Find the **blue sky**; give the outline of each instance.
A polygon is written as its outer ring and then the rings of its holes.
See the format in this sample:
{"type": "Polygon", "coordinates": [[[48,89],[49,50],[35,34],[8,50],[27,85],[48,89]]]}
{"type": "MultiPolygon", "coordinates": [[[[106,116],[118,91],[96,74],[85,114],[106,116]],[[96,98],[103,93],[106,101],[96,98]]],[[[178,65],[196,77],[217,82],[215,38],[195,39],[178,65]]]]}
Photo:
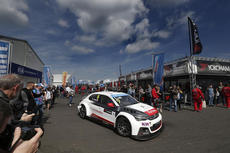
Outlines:
{"type": "Polygon", "coordinates": [[[51,65],[53,73],[61,73],[65,71],[74,75],[79,79],[87,80],[114,79],[118,78],[119,72],[119,64],[121,64],[123,74],[151,66],[151,52],[165,52],[165,60],[169,61],[189,55],[187,16],[190,16],[194,20],[198,27],[200,38],[203,45],[203,51],[199,56],[230,58],[230,45],[229,41],[230,31],[230,1],[220,0],[211,0],[207,1],[203,0],[35,0],[0,0],[0,34],[26,40],[29,42],[45,64],[51,65]]]}

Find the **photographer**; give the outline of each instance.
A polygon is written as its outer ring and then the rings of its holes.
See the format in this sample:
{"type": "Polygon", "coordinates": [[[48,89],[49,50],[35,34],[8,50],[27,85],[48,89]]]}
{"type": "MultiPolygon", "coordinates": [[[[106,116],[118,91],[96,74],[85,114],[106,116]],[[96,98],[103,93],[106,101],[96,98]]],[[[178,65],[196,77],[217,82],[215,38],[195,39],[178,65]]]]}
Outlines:
{"type": "MultiPolygon", "coordinates": [[[[3,153],[10,153],[8,152],[17,153],[33,153],[37,151],[38,150],[39,140],[43,132],[42,131],[40,128],[35,129],[36,133],[37,132],[35,136],[29,140],[28,141],[24,141],[20,140],[21,132],[21,128],[19,127],[17,127],[14,132],[13,140],[11,146],[14,146],[14,148],[12,148],[9,152],[9,148],[5,148],[5,141],[0,141],[0,152],[3,153]],[[16,144],[14,143],[16,143],[18,139],[19,139],[18,143],[16,144]]],[[[5,131],[7,127],[7,123],[10,121],[12,113],[12,111],[8,103],[6,103],[2,101],[0,101],[0,137],[1,137],[3,132],[5,131]]]]}
{"type": "MultiPolygon", "coordinates": [[[[27,141],[23,141],[19,139],[21,134],[21,128],[16,128],[14,133],[13,135],[14,127],[14,126],[7,124],[10,120],[11,118],[11,114],[13,114],[10,104],[9,105],[10,100],[14,99],[18,94],[22,85],[21,79],[16,75],[14,74],[9,74],[11,75],[6,75],[2,77],[0,77],[0,103],[1,107],[0,108],[0,127],[1,131],[0,136],[0,148],[6,152],[10,149],[11,145],[9,144],[15,144],[13,148],[11,148],[11,152],[18,152],[22,153],[27,152],[34,152],[36,151],[38,147],[38,143],[39,139],[42,134],[43,133],[41,129],[39,128],[34,129],[37,133],[34,137],[27,141]],[[13,139],[13,143],[11,143],[12,141],[13,139]]],[[[25,121],[30,121],[32,118],[33,114],[31,115],[23,114],[20,120],[25,121]]]]}

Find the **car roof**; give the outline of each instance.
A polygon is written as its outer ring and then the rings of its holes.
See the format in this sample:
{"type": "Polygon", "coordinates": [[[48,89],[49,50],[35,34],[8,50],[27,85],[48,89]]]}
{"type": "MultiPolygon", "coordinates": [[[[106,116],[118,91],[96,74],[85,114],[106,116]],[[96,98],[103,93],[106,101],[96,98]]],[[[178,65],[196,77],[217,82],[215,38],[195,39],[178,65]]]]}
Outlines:
{"type": "Polygon", "coordinates": [[[100,91],[102,92],[95,92],[91,94],[99,94],[109,96],[123,95],[128,95],[128,94],[121,92],[105,91],[100,91]]]}

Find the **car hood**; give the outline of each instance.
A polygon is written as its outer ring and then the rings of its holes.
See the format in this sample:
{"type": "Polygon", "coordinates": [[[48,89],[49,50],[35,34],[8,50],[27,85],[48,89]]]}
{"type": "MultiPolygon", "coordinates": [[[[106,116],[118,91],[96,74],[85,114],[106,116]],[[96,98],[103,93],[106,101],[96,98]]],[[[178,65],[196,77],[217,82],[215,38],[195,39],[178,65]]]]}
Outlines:
{"type": "Polygon", "coordinates": [[[142,112],[150,116],[154,115],[154,114],[158,113],[157,109],[156,109],[153,107],[149,105],[142,103],[138,103],[136,104],[135,104],[127,106],[125,107],[129,108],[142,112]]]}

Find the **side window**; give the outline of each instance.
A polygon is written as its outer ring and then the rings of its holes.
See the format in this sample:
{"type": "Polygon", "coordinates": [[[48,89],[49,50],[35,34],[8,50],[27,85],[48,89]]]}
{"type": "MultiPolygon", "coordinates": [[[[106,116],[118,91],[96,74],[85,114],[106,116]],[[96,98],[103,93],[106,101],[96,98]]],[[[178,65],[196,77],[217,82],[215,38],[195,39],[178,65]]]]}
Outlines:
{"type": "Polygon", "coordinates": [[[91,96],[90,95],[89,100],[96,102],[98,102],[98,98],[96,97],[100,96],[95,94],[91,96]]]}
{"type": "Polygon", "coordinates": [[[113,103],[113,102],[109,97],[102,95],[101,96],[101,103],[106,106],[107,106],[108,103],[113,103]]]}

